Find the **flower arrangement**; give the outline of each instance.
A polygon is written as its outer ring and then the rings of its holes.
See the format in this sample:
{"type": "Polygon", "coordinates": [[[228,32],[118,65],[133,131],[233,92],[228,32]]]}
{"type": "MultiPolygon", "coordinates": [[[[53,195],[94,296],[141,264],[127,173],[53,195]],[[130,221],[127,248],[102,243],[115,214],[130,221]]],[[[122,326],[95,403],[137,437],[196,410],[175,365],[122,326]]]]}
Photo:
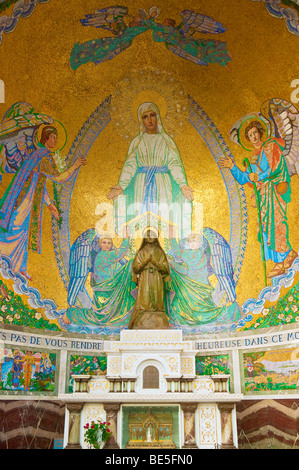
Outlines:
{"type": "Polygon", "coordinates": [[[93,420],[91,424],[87,423],[84,426],[85,431],[84,436],[84,441],[88,444],[89,448],[100,449],[102,444],[106,442],[112,433],[111,432],[108,427],[111,423],[102,422],[98,421],[96,424],[93,420]]]}

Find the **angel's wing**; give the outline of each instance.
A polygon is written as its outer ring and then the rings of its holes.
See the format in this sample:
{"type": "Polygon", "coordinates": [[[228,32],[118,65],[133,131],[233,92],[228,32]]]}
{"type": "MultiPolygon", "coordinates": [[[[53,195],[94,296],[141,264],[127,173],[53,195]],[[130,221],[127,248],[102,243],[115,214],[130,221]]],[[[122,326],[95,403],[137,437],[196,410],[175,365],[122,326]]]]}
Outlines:
{"type": "Polygon", "coordinates": [[[185,37],[190,37],[196,32],[204,33],[217,34],[225,32],[226,30],[223,25],[212,18],[198,13],[196,13],[190,10],[185,10],[181,12],[182,23],[179,27],[181,34],[185,37]]]}
{"type": "Polygon", "coordinates": [[[206,66],[210,63],[218,63],[223,66],[227,66],[227,63],[231,61],[231,55],[227,49],[226,43],[221,41],[216,40],[194,39],[189,37],[185,37],[181,34],[177,34],[169,33],[169,37],[166,33],[164,37],[166,48],[173,53],[185,59],[193,62],[199,65],[204,65],[206,66]]]}
{"type": "Polygon", "coordinates": [[[234,274],[233,269],[231,251],[229,245],[225,239],[216,231],[210,228],[203,228],[203,236],[209,245],[211,252],[211,262],[213,270],[219,282],[221,289],[226,291],[229,301],[235,301],[236,297],[235,288],[234,274]]]}
{"type": "MultiPolygon", "coordinates": [[[[241,143],[239,137],[239,131],[243,123],[243,120],[247,118],[248,117],[253,117],[252,115],[248,115],[241,119],[240,119],[234,123],[229,132],[230,138],[233,142],[239,145],[241,145],[241,143]]],[[[256,118],[259,116],[255,115],[256,118]]]]}
{"type": "Polygon", "coordinates": [[[117,31],[111,25],[116,22],[121,23],[125,25],[123,17],[128,15],[128,8],[123,6],[112,6],[102,9],[96,10],[94,14],[90,14],[86,15],[84,19],[80,20],[83,26],[90,26],[105,29],[113,32],[117,35],[117,31]]]}
{"type": "Polygon", "coordinates": [[[148,15],[146,11],[145,10],[141,8],[140,10],[139,8],[139,17],[144,20],[146,19],[148,15]]]}
{"type": "Polygon", "coordinates": [[[189,53],[182,47],[181,47],[179,43],[175,44],[168,43],[164,43],[169,51],[176,55],[177,55],[182,58],[188,60],[197,64],[198,65],[207,65],[207,62],[199,57],[196,56],[189,53]]]}
{"type": "Polygon", "coordinates": [[[271,125],[271,136],[278,138],[283,138],[285,142],[285,148],[283,152],[290,175],[291,176],[299,173],[299,111],[291,102],[278,98],[274,98],[264,102],[261,108],[261,115],[267,118],[271,125]]]}
{"type": "Polygon", "coordinates": [[[86,280],[91,268],[90,259],[91,252],[93,248],[93,243],[96,237],[96,233],[94,229],[88,229],[77,238],[73,244],[70,251],[69,266],[69,277],[70,279],[68,289],[68,303],[70,306],[74,305],[77,297],[79,293],[84,287],[86,280]]]}
{"type": "Polygon", "coordinates": [[[23,102],[19,102],[10,107],[5,114],[0,124],[0,163],[2,171],[8,173],[14,173],[19,169],[23,162],[37,147],[35,141],[35,137],[38,129],[41,124],[53,124],[53,119],[49,116],[48,116],[34,112],[33,108],[30,104],[23,102]]]}
{"type": "Polygon", "coordinates": [[[3,172],[8,173],[15,173],[20,167],[25,159],[27,154],[28,154],[37,149],[33,142],[33,136],[35,129],[33,128],[25,132],[22,130],[18,132],[13,135],[6,138],[1,145],[0,149],[1,167],[3,172]]]}

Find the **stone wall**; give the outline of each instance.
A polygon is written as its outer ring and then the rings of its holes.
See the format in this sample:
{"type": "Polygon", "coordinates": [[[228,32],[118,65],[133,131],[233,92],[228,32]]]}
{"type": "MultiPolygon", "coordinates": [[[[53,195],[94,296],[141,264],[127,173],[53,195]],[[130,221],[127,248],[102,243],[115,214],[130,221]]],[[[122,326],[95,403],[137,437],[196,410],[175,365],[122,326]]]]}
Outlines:
{"type": "Polygon", "coordinates": [[[0,401],[0,449],[53,449],[55,439],[63,439],[64,432],[65,404],[59,401],[23,400],[13,400],[9,401],[0,401]]]}
{"type": "Polygon", "coordinates": [[[243,400],[237,404],[237,418],[238,440],[238,445],[240,449],[299,449],[299,399],[265,399],[263,400],[243,400]]]}

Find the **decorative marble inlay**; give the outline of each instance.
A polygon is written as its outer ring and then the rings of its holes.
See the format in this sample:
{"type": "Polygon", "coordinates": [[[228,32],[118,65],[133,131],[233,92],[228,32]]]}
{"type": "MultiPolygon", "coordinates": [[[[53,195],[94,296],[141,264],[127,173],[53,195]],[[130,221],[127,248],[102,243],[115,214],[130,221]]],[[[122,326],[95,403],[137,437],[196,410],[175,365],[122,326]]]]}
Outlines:
{"type": "Polygon", "coordinates": [[[198,379],[195,379],[193,382],[193,390],[195,393],[198,392],[208,392],[210,393],[214,391],[214,387],[213,380],[209,378],[202,378],[198,379]]]}
{"type": "Polygon", "coordinates": [[[192,342],[169,342],[163,341],[159,342],[159,341],[152,342],[147,339],[145,342],[137,341],[139,342],[112,342],[112,351],[130,350],[134,349],[135,350],[151,350],[155,349],[188,350],[188,351],[192,349],[192,342]]]}
{"type": "Polygon", "coordinates": [[[194,366],[195,362],[194,357],[181,357],[181,373],[185,375],[189,375],[194,374],[194,366]]]}
{"type": "Polygon", "coordinates": [[[134,365],[139,357],[140,356],[135,355],[132,355],[124,357],[124,362],[123,367],[124,373],[131,373],[134,365]]]}
{"type": "Polygon", "coordinates": [[[112,376],[121,375],[122,369],[122,358],[119,356],[113,356],[108,358],[108,363],[107,374],[108,376],[112,376]]]}
{"type": "Polygon", "coordinates": [[[98,379],[91,379],[89,383],[89,393],[94,394],[100,392],[109,392],[109,381],[105,379],[104,380],[98,379]]]}
{"type": "Polygon", "coordinates": [[[182,341],[182,331],[180,330],[171,331],[167,330],[125,330],[121,332],[121,336],[120,341],[139,342],[161,342],[178,341],[182,341]]]}
{"type": "Polygon", "coordinates": [[[88,422],[102,420],[104,419],[104,409],[102,404],[86,404],[85,407],[85,417],[84,424],[88,422]]]}
{"type": "Polygon", "coordinates": [[[216,409],[216,405],[206,406],[208,405],[204,405],[199,407],[199,435],[200,445],[215,445],[217,442],[217,424],[216,409]]]}
{"type": "Polygon", "coordinates": [[[175,331],[157,330],[125,330],[121,332],[120,341],[106,342],[106,347],[108,346],[112,351],[139,350],[165,349],[178,350],[193,350],[194,346],[192,341],[183,341],[182,336],[182,330],[175,331]]]}
{"type": "Polygon", "coordinates": [[[178,357],[176,357],[172,355],[162,355],[162,354],[158,356],[161,357],[167,364],[169,368],[170,372],[174,373],[178,373],[179,371],[179,362],[178,357]]]}

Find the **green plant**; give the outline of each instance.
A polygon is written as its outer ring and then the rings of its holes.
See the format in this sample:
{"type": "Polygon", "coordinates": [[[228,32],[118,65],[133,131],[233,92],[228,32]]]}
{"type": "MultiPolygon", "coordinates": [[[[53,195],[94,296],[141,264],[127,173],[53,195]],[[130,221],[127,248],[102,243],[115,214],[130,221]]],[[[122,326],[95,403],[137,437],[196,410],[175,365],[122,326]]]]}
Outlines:
{"type": "Polygon", "coordinates": [[[274,306],[269,306],[269,308],[264,308],[260,316],[256,319],[254,324],[244,328],[244,331],[248,330],[264,328],[294,323],[299,323],[299,281],[284,295],[284,297],[280,298],[274,306]]]}
{"type": "Polygon", "coordinates": [[[299,5],[295,3],[297,2],[294,0],[281,0],[281,2],[284,6],[285,5],[289,6],[295,9],[299,12],[299,5]]]}
{"type": "Polygon", "coordinates": [[[60,331],[60,328],[56,324],[51,322],[44,318],[42,313],[35,309],[31,309],[27,304],[26,305],[20,296],[16,294],[5,285],[1,279],[0,282],[0,323],[5,323],[10,324],[50,330],[60,331]]]}
{"type": "Polygon", "coordinates": [[[108,427],[111,423],[102,422],[98,421],[96,424],[93,420],[91,423],[92,424],[86,423],[84,427],[85,431],[84,436],[84,441],[88,444],[89,448],[100,449],[102,443],[107,441],[111,434],[111,432],[108,427]]]}
{"type": "Polygon", "coordinates": [[[3,0],[0,5],[0,14],[3,10],[4,11],[7,9],[13,4],[17,3],[18,0],[3,0]]]}

